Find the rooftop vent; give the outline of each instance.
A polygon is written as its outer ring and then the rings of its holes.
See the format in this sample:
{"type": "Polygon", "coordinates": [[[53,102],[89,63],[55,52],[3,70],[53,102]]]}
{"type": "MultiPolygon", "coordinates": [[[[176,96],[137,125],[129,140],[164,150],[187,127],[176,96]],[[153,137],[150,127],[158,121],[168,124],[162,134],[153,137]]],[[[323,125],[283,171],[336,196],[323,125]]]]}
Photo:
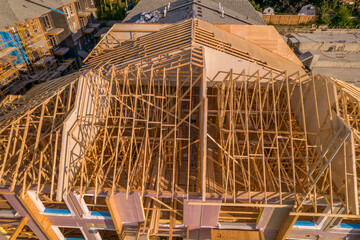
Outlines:
{"type": "Polygon", "coordinates": [[[157,10],[150,12],[145,12],[141,13],[140,18],[140,19],[135,22],[137,23],[153,23],[159,21],[161,17],[161,12],[157,10]]]}

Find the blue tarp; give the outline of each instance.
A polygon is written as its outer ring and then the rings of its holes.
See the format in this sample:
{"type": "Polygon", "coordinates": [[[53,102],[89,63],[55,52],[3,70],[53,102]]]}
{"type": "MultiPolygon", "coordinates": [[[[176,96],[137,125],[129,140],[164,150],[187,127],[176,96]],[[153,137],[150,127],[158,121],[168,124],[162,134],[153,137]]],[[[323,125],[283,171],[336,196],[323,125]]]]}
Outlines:
{"type": "Polygon", "coordinates": [[[8,33],[9,32],[1,31],[0,32],[0,49],[4,49],[12,47],[14,47],[17,49],[13,51],[8,55],[16,57],[16,60],[14,60],[13,64],[25,64],[29,63],[26,55],[24,51],[17,35],[8,33]]]}
{"type": "Polygon", "coordinates": [[[295,226],[300,226],[311,227],[315,227],[315,223],[311,221],[296,221],[294,225],[295,226]]]}
{"type": "Polygon", "coordinates": [[[111,217],[110,213],[108,212],[93,211],[91,211],[91,216],[98,216],[107,217],[111,217]]]}
{"type": "Polygon", "coordinates": [[[345,223],[341,223],[340,226],[340,228],[353,229],[360,229],[360,224],[345,223]]]}
{"type": "Polygon", "coordinates": [[[45,208],[44,211],[44,213],[57,214],[71,214],[71,212],[67,209],[59,209],[45,208]]]}

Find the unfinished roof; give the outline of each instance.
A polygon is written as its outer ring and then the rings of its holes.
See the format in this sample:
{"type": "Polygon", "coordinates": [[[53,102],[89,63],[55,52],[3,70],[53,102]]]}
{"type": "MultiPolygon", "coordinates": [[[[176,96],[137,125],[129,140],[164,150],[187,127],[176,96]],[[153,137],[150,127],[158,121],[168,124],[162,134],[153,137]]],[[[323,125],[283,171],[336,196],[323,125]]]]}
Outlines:
{"type": "Polygon", "coordinates": [[[54,8],[60,8],[63,4],[58,0],[48,0],[44,1],[40,0],[32,0],[33,4],[24,0],[0,0],[0,20],[1,18],[0,25],[0,29],[5,29],[7,26],[17,24],[15,23],[27,21],[25,20],[30,19],[36,18],[50,11],[48,8],[41,7],[40,5],[43,5],[47,7],[54,8]],[[41,4],[39,5],[33,3],[35,3],[41,4]]]}
{"type": "MultiPolygon", "coordinates": [[[[300,66],[231,33],[199,20],[189,20],[161,29],[132,41],[119,41],[117,46],[105,46],[89,57],[82,72],[51,81],[35,88],[22,97],[9,99],[6,108],[10,110],[0,118],[0,189],[11,206],[21,207],[28,215],[20,215],[38,223],[47,238],[57,240],[66,237],[116,239],[111,234],[120,237],[174,237],[196,239],[203,230],[215,235],[218,230],[231,229],[237,237],[244,236],[237,231],[250,230],[260,232],[270,239],[300,236],[360,237],[359,230],[347,230],[338,223],[358,224],[360,217],[358,203],[360,175],[359,101],[360,90],[338,80],[304,73],[300,66]],[[79,230],[69,237],[60,227],[75,228],[79,230]],[[104,234],[109,229],[117,233],[104,234]]],[[[30,229],[36,233],[36,225],[30,229]]]]}
{"type": "Polygon", "coordinates": [[[143,0],[136,5],[127,16],[123,22],[135,22],[139,20],[142,13],[146,12],[150,12],[156,9],[162,13],[162,17],[156,22],[163,23],[175,23],[185,19],[194,17],[208,22],[214,24],[240,24],[263,25],[265,24],[261,16],[247,0],[221,0],[217,1],[213,0],[200,0],[202,1],[194,0],[143,0]],[[166,17],[164,15],[164,10],[168,5],[170,2],[170,8],[167,12],[166,17]],[[219,2],[224,10],[224,15],[223,17],[220,9],[219,11],[219,2]]]}
{"type": "Polygon", "coordinates": [[[91,68],[101,64],[118,64],[122,62],[132,61],[137,59],[141,56],[148,56],[172,49],[189,46],[203,46],[216,48],[220,51],[242,58],[247,61],[256,62],[266,68],[279,70],[284,68],[290,72],[298,71],[302,74],[306,72],[302,69],[302,64],[296,63],[280,54],[274,54],[270,51],[250,41],[246,40],[216,26],[200,20],[195,19],[193,20],[186,20],[180,23],[162,29],[153,33],[139,38],[134,41],[129,41],[115,40],[115,45],[110,46],[110,48],[101,45],[97,46],[85,61],[85,68],[91,68]]]}

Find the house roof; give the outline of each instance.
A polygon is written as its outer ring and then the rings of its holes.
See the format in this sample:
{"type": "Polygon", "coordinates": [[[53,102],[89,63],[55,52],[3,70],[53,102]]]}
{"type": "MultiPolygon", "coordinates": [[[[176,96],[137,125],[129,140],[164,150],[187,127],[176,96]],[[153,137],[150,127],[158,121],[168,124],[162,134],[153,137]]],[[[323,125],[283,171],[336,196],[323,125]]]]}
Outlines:
{"type": "Polygon", "coordinates": [[[232,24],[255,25],[264,25],[265,23],[260,15],[247,0],[145,0],[141,0],[127,16],[123,22],[132,23],[138,21],[142,13],[150,12],[157,10],[163,14],[157,22],[162,23],[175,23],[190,18],[195,18],[206,21],[213,24],[232,24]],[[219,12],[219,2],[224,10],[224,16],[223,18],[220,10],[219,12]],[[166,17],[164,15],[164,10],[168,5],[170,2],[170,8],[167,12],[166,17]]]}
{"type": "Polygon", "coordinates": [[[316,8],[315,6],[311,4],[306,4],[308,5],[303,6],[299,12],[298,15],[316,15],[316,8]]]}
{"type": "Polygon", "coordinates": [[[264,68],[273,69],[277,71],[299,72],[304,73],[301,62],[300,64],[293,61],[290,56],[279,52],[275,49],[267,49],[260,46],[260,42],[252,41],[244,38],[252,39],[248,36],[243,38],[236,35],[237,29],[228,29],[228,26],[217,26],[198,19],[191,19],[166,27],[147,35],[139,37],[135,40],[121,42],[118,47],[107,49],[99,49],[98,54],[91,54],[89,58],[84,62],[84,69],[94,68],[103,64],[110,65],[116,65],[125,62],[130,62],[146,56],[158,55],[162,52],[170,51],[171,49],[178,48],[182,49],[191,46],[202,46],[221,51],[219,45],[222,49],[226,54],[241,58],[245,61],[255,62],[264,68]],[[195,43],[191,40],[193,35],[195,43]]]}

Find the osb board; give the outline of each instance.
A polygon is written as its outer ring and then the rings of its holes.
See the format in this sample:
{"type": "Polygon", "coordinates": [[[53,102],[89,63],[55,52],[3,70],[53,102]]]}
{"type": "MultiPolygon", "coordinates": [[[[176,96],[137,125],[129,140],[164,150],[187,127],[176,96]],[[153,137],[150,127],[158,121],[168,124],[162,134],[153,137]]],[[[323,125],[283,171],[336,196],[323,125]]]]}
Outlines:
{"type": "Polygon", "coordinates": [[[209,23],[202,21],[198,20],[198,27],[207,31],[211,32],[215,38],[231,44],[231,47],[235,48],[239,50],[248,53],[252,57],[266,62],[269,66],[277,69],[282,71],[286,71],[289,73],[293,73],[298,71],[302,75],[306,73],[303,68],[299,65],[288,59],[274,53],[252,42],[229,32],[209,23]]]}
{"type": "Polygon", "coordinates": [[[300,66],[302,66],[301,62],[283,39],[276,29],[272,26],[254,25],[215,25],[218,27],[251,42],[252,42],[274,53],[292,61],[300,66]]]}
{"type": "Polygon", "coordinates": [[[261,232],[255,231],[251,231],[231,230],[225,230],[211,229],[211,240],[258,240],[263,240],[265,239],[263,233],[261,232]]]}

